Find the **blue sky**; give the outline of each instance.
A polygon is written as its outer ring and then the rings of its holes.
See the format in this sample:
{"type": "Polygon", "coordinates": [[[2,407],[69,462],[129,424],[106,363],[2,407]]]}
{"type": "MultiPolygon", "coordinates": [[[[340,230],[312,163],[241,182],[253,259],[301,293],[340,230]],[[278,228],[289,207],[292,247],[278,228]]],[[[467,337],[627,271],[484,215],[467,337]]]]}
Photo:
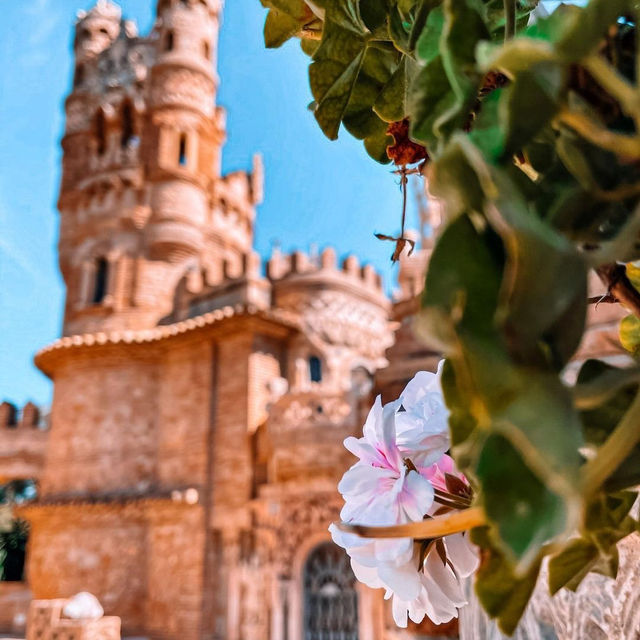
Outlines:
{"type": "MultiPolygon", "coordinates": [[[[389,284],[394,274],[389,262],[391,246],[374,239],[373,231],[397,231],[401,201],[396,181],[390,170],[369,160],[360,144],[344,133],[337,142],[326,141],[306,107],[311,98],[307,80],[307,62],[295,41],[276,51],[265,51],[261,40],[264,13],[258,0],[227,0],[220,46],[221,85],[218,102],[228,109],[228,140],[224,154],[224,171],[250,167],[253,152],[262,152],[266,167],[265,202],[259,209],[255,247],[266,257],[275,239],[287,250],[332,244],[341,256],[352,251],[381,270],[389,284]]],[[[64,290],[58,273],[56,250],[58,217],[55,206],[59,176],[60,151],[59,142],[63,129],[63,100],[70,87],[72,28],[76,12],[94,5],[90,0],[0,0],[3,16],[0,26],[0,58],[5,62],[0,79],[0,313],[0,397],[21,404],[29,400],[44,404],[50,401],[51,384],[32,364],[33,353],[59,336],[64,290]]],[[[137,21],[142,33],[151,26],[156,0],[121,0],[125,15],[137,21]]]]}

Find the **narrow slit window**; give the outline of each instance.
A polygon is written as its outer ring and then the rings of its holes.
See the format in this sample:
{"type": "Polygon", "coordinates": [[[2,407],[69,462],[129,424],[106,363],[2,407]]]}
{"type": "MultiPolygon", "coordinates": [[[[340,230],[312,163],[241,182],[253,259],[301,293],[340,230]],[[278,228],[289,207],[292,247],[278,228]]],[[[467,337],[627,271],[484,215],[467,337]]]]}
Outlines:
{"type": "Polygon", "coordinates": [[[187,138],[186,134],[181,134],[179,144],[179,165],[183,167],[187,166],[187,138]]]}
{"type": "Polygon", "coordinates": [[[316,356],[311,356],[309,359],[309,374],[311,382],[321,382],[322,378],[322,364],[320,359],[316,356]]]}
{"type": "Polygon", "coordinates": [[[96,116],[96,128],[97,150],[98,155],[102,156],[106,150],[106,126],[104,114],[101,109],[96,116]]]}
{"type": "Polygon", "coordinates": [[[203,44],[203,51],[204,57],[208,60],[210,60],[211,56],[211,50],[210,45],[208,41],[204,41],[203,44]]]}
{"type": "Polygon", "coordinates": [[[174,49],[175,43],[175,39],[174,32],[172,31],[168,31],[166,35],[165,46],[165,50],[167,51],[171,51],[174,49]]]}
{"type": "Polygon", "coordinates": [[[122,116],[122,127],[121,144],[122,148],[127,148],[130,144],[135,136],[134,117],[133,110],[130,103],[126,102],[123,107],[122,116]]]}
{"type": "Polygon", "coordinates": [[[84,66],[80,63],[75,70],[74,79],[73,84],[74,82],[74,87],[78,87],[83,84],[84,80],[84,66]]]}
{"type": "Polygon", "coordinates": [[[107,292],[108,272],[108,263],[105,258],[101,258],[96,261],[94,288],[92,300],[92,304],[99,304],[103,302],[107,292]]]}

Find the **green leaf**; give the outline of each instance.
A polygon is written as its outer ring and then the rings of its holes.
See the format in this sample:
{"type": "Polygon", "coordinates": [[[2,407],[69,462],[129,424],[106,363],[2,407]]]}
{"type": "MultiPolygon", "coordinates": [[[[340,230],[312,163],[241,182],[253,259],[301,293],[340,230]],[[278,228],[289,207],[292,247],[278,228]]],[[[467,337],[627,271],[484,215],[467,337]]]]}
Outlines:
{"type": "Polygon", "coordinates": [[[543,481],[530,470],[525,460],[506,437],[497,434],[488,436],[481,453],[475,474],[481,483],[484,507],[488,517],[496,526],[502,540],[512,553],[512,558],[528,570],[534,564],[539,551],[543,544],[566,531],[570,521],[569,515],[563,499],[548,488],[543,481]]]}
{"type": "MultiPolygon", "coordinates": [[[[432,153],[437,147],[438,139],[437,126],[444,114],[451,113],[456,104],[456,97],[452,89],[443,64],[442,58],[438,56],[417,73],[411,85],[409,96],[409,111],[411,126],[411,138],[424,144],[432,153]]],[[[462,117],[458,121],[462,123],[462,117]]]]}
{"type": "Polygon", "coordinates": [[[407,69],[408,59],[405,57],[401,62],[389,81],[383,88],[375,101],[373,108],[377,115],[383,120],[390,123],[399,121],[404,119],[407,114],[406,98],[407,88],[407,69]]]}
{"type": "Polygon", "coordinates": [[[599,557],[598,549],[591,541],[580,538],[573,540],[559,553],[551,558],[549,565],[549,589],[553,596],[562,588],[570,585],[575,589],[596,563],[599,557]]]}
{"type": "Polygon", "coordinates": [[[323,41],[314,56],[314,60],[309,69],[310,84],[316,103],[314,114],[325,135],[331,139],[337,139],[339,127],[345,113],[365,57],[366,47],[364,40],[356,38],[348,31],[330,22],[325,22],[323,41]]]}
{"type": "Polygon", "coordinates": [[[416,55],[423,63],[427,64],[439,55],[439,42],[444,28],[445,18],[443,8],[439,6],[430,11],[423,29],[416,43],[416,55]]]}
{"type": "Polygon", "coordinates": [[[619,333],[621,343],[624,348],[635,356],[640,356],[640,318],[632,314],[627,316],[621,321],[619,333]]]}
{"type": "Polygon", "coordinates": [[[505,128],[500,106],[502,99],[503,89],[498,89],[489,94],[482,102],[482,107],[477,117],[469,136],[475,145],[482,153],[488,162],[492,163],[498,160],[504,154],[506,141],[505,136],[505,128]]]}
{"type": "MultiPolygon", "coordinates": [[[[491,229],[477,230],[467,216],[460,216],[447,227],[440,238],[431,258],[423,296],[421,318],[428,314],[430,308],[437,307],[444,313],[448,323],[455,327],[465,327],[474,333],[494,333],[494,318],[502,279],[503,255],[500,241],[491,229]]],[[[444,335],[448,334],[449,329],[444,329],[444,335]]]]}
{"type": "Polygon", "coordinates": [[[489,529],[485,527],[472,530],[471,535],[471,541],[482,548],[482,561],[476,575],[475,590],[482,605],[490,617],[497,619],[498,625],[503,632],[510,635],[514,632],[527,606],[536,584],[540,569],[540,559],[536,560],[525,574],[521,575],[516,574],[513,564],[500,550],[493,540],[489,529]]]}
{"type": "Polygon", "coordinates": [[[389,9],[387,0],[359,0],[359,12],[361,17],[362,23],[366,26],[369,31],[374,32],[385,24],[389,9]]]}
{"type": "Polygon", "coordinates": [[[556,63],[544,62],[533,65],[528,69],[517,74],[513,83],[504,91],[501,106],[502,121],[506,123],[506,153],[515,153],[531,141],[538,132],[549,123],[559,110],[566,80],[565,69],[556,63]]]}
{"type": "Polygon", "coordinates": [[[511,76],[527,69],[536,64],[556,61],[558,58],[552,46],[546,42],[522,36],[513,39],[503,45],[497,45],[487,42],[479,42],[476,52],[479,68],[483,71],[499,70],[511,76]]]}
{"type": "MultiPolygon", "coordinates": [[[[360,0],[322,0],[321,5],[326,10],[326,20],[330,21],[358,35],[364,35],[368,30],[364,23],[360,13],[360,0]]],[[[373,2],[378,0],[367,0],[373,2]]]]}
{"type": "Polygon", "coordinates": [[[298,33],[300,29],[300,25],[299,21],[286,14],[272,8],[267,15],[264,30],[264,38],[266,47],[271,48],[275,48],[279,47],[292,37],[298,33]]]}

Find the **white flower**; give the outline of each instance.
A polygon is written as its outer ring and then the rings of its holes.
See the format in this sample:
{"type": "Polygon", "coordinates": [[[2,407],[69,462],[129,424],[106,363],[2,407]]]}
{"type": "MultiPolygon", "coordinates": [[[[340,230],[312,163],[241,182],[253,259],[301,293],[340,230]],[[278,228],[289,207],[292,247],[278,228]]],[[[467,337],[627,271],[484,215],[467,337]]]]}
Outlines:
{"type": "MultiPolygon", "coordinates": [[[[376,400],[364,425],[362,438],[351,437],[345,440],[345,447],[360,460],[345,473],[338,487],[346,502],[340,514],[343,521],[370,526],[385,526],[421,520],[437,511],[442,506],[434,502],[435,488],[442,492],[450,492],[448,486],[461,499],[467,500],[471,494],[465,477],[456,470],[453,460],[444,453],[449,449],[448,416],[440,385],[441,363],[436,374],[420,372],[409,383],[398,400],[383,407],[379,396],[376,400]]],[[[419,622],[427,615],[436,625],[458,616],[458,608],[467,604],[459,580],[474,573],[478,565],[478,557],[466,535],[456,534],[431,542],[425,553],[422,541],[416,542],[409,538],[387,539],[367,539],[345,532],[332,525],[330,529],[334,542],[347,550],[356,579],[373,588],[385,588],[387,598],[392,598],[393,617],[399,626],[406,627],[408,619],[419,622]]]]}
{"type": "Polygon", "coordinates": [[[401,451],[410,458],[417,468],[427,467],[437,462],[450,446],[448,423],[449,413],[444,402],[440,383],[443,361],[441,361],[436,374],[428,372],[418,372],[405,388],[400,397],[403,410],[399,412],[396,419],[397,443],[401,451]]]}
{"type": "Polygon", "coordinates": [[[479,563],[478,555],[468,539],[468,535],[456,534],[442,538],[443,552],[446,556],[446,562],[441,557],[434,544],[428,553],[421,568],[416,572],[420,579],[420,589],[417,598],[406,599],[398,592],[392,589],[387,589],[385,599],[392,598],[392,611],[394,620],[399,627],[406,627],[409,619],[418,624],[427,616],[435,624],[442,624],[458,616],[458,609],[467,604],[461,584],[461,578],[466,578],[474,573],[479,563]]]}
{"type": "Polygon", "coordinates": [[[396,420],[398,416],[399,400],[383,407],[379,396],[368,416],[363,429],[364,436],[359,439],[352,437],[345,439],[345,447],[361,459],[346,472],[337,488],[346,500],[341,515],[342,521],[377,525],[389,525],[421,520],[432,505],[434,493],[431,483],[415,470],[409,470],[396,443],[396,420]]]}

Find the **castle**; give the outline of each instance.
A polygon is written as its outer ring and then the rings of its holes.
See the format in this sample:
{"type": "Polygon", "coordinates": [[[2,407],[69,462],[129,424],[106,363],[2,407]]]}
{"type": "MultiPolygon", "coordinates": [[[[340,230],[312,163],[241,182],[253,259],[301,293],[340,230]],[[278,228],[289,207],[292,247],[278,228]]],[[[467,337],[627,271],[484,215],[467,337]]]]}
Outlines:
{"type": "MultiPolygon", "coordinates": [[[[158,0],[156,21],[149,36],[141,37],[110,0],[100,0],[90,12],[80,14],[76,25],[74,87],[67,99],[62,182],[60,192],[60,265],[67,291],[62,338],[36,354],[36,365],[54,381],[54,395],[47,429],[41,428],[37,408],[29,404],[19,415],[8,402],[0,406],[0,482],[30,478],[38,481],[38,499],[18,511],[31,525],[27,557],[27,585],[0,586],[0,628],[9,629],[18,606],[21,589],[38,598],[67,597],[81,590],[96,594],[108,614],[121,616],[125,635],[167,640],[387,640],[447,633],[426,625],[407,633],[395,630],[380,593],[356,584],[344,554],[330,542],[327,525],[338,518],[341,502],[336,482],[353,460],[341,443],[360,430],[374,390],[393,398],[418,369],[434,369],[439,356],[413,339],[410,323],[429,253],[428,247],[400,264],[400,299],[392,306],[375,271],[350,255],[340,264],[330,247],[317,256],[274,253],[264,269],[253,248],[254,221],[262,195],[262,166],[256,157],[251,173],[221,174],[221,151],[225,136],[225,113],[215,102],[218,80],[214,69],[222,0],[158,0]]],[[[608,320],[593,334],[597,350],[613,320],[608,320]]]]}

